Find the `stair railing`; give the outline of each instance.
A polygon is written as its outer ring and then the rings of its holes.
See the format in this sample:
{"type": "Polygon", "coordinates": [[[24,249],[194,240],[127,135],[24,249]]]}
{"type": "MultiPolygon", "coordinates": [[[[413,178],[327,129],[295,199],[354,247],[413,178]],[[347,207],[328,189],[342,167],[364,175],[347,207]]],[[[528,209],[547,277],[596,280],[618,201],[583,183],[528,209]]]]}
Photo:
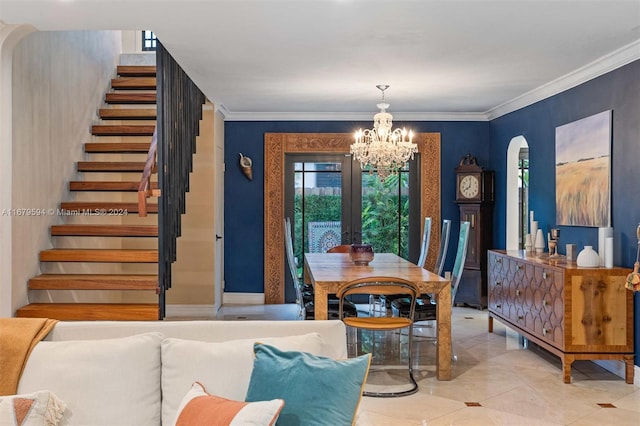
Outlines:
{"type": "Polygon", "coordinates": [[[147,209],[147,199],[150,197],[159,197],[161,193],[159,189],[152,189],[151,179],[152,175],[157,171],[156,165],[157,157],[157,144],[158,140],[157,135],[157,126],[155,127],[147,157],[138,189],[138,215],[141,217],[146,217],[148,212],[147,209]]]}
{"type": "Polygon", "coordinates": [[[193,163],[193,155],[196,151],[196,138],[199,133],[199,122],[202,117],[202,106],[206,100],[205,96],[158,40],[156,54],[157,129],[157,156],[158,186],[161,194],[158,199],[159,301],[160,319],[165,317],[165,293],[171,286],[171,265],[176,259],[177,238],[181,235],[181,216],[185,211],[185,200],[189,187],[189,178],[193,163]]]}

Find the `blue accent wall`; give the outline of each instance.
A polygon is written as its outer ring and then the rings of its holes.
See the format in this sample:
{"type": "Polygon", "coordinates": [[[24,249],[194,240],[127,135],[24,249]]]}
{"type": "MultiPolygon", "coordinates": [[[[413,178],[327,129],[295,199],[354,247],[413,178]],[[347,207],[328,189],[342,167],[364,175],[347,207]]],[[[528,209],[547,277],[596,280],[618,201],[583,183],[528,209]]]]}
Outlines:
{"type": "MultiPolygon", "coordinates": [[[[225,126],[225,195],[225,292],[237,292],[260,293],[264,291],[263,279],[264,265],[264,217],[263,213],[264,199],[264,133],[282,132],[295,133],[351,133],[360,128],[370,127],[372,122],[334,121],[318,121],[264,122],[226,121],[225,126]],[[253,181],[247,180],[241,172],[238,152],[253,159],[253,181]]],[[[490,167],[489,150],[489,122],[401,122],[395,121],[394,126],[408,126],[415,132],[437,132],[441,133],[442,207],[442,217],[453,219],[452,236],[458,233],[459,210],[455,202],[455,168],[463,156],[470,152],[477,156],[479,163],[486,167],[490,167]]],[[[455,244],[449,246],[447,268],[452,269],[455,248],[455,244]]]]}
{"type": "MultiPolygon", "coordinates": [[[[614,230],[615,251],[614,264],[631,268],[636,258],[637,239],[635,230],[640,220],[640,60],[625,66],[566,91],[491,121],[490,126],[490,155],[493,167],[496,171],[496,202],[494,212],[494,247],[503,249],[506,244],[505,194],[506,180],[506,150],[512,138],[522,134],[529,144],[530,173],[530,208],[534,211],[540,227],[545,230],[555,225],[555,127],[608,110],[612,110],[612,137],[611,154],[612,226],[614,230]]],[[[598,246],[598,228],[561,226],[560,249],[564,254],[566,243],[576,243],[579,251],[586,245],[598,246]]],[[[640,341],[640,294],[635,294],[635,342],[640,341]]],[[[640,349],[636,342],[636,364],[640,366],[640,349]]]]}

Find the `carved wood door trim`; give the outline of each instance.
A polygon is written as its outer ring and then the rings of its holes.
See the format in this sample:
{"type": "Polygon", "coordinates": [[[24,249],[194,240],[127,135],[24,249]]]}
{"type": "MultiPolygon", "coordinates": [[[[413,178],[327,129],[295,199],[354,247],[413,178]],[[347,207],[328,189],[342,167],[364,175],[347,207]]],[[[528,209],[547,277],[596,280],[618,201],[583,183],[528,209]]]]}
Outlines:
{"type": "MultiPolygon", "coordinates": [[[[350,146],[353,141],[353,133],[265,133],[264,157],[264,291],[266,304],[275,304],[284,303],[285,261],[283,220],[284,216],[284,173],[285,155],[291,153],[349,153],[350,146]]],[[[430,216],[435,225],[432,229],[429,254],[426,265],[427,269],[433,269],[440,238],[441,208],[440,175],[440,133],[417,133],[414,138],[420,154],[421,217],[430,216]]]]}

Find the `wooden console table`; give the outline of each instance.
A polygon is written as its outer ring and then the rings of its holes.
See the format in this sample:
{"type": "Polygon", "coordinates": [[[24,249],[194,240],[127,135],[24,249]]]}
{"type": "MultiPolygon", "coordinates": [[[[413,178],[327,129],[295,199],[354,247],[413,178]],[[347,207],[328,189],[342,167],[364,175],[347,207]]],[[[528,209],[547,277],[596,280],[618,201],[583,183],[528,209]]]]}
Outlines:
{"type": "Polygon", "coordinates": [[[574,360],[620,360],[625,362],[625,382],[632,384],[634,380],[633,323],[633,293],[625,289],[624,282],[629,269],[621,268],[582,268],[562,257],[554,258],[545,253],[539,256],[521,251],[489,250],[488,255],[488,286],[489,332],[493,332],[493,318],[497,319],[548,351],[560,357],[562,363],[564,383],[571,383],[571,365],[574,360]]]}

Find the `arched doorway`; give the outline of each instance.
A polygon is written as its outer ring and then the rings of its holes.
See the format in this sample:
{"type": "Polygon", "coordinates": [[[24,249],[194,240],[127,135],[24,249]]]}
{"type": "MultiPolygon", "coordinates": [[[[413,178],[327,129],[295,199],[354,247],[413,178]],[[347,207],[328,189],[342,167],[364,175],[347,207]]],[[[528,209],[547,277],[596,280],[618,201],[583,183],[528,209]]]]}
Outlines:
{"type": "Polygon", "coordinates": [[[524,136],[520,135],[511,139],[507,151],[507,179],[506,198],[507,202],[506,209],[506,249],[511,250],[516,250],[521,248],[523,243],[523,236],[527,231],[528,191],[528,152],[529,146],[524,136]]]}

